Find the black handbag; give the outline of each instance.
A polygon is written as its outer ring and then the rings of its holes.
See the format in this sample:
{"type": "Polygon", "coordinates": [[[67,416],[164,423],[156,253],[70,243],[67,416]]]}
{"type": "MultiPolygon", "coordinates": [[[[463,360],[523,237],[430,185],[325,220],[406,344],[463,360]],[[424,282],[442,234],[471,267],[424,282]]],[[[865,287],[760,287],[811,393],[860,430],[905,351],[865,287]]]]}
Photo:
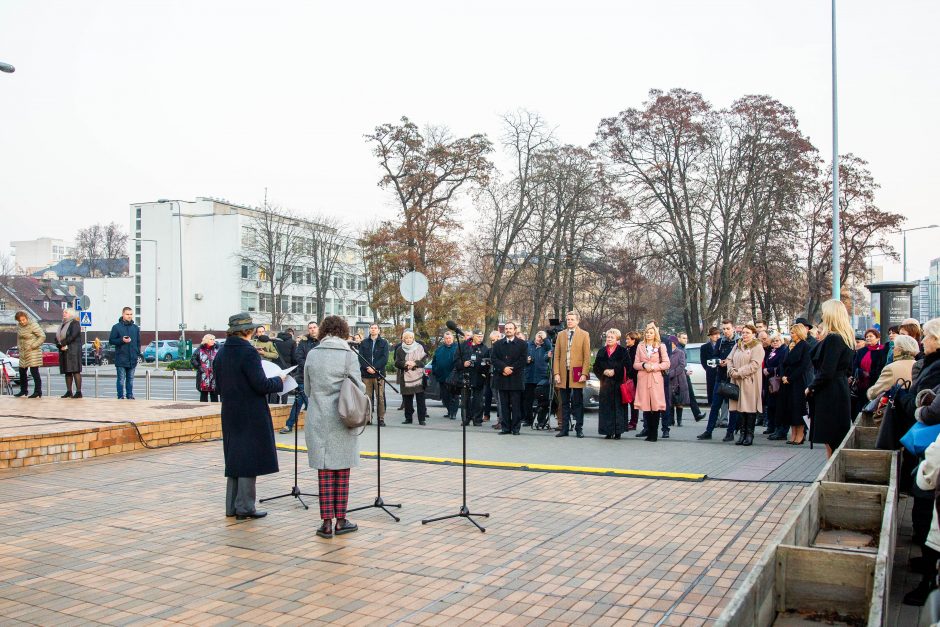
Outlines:
{"type": "Polygon", "coordinates": [[[720,381],[717,390],[718,395],[725,399],[734,400],[739,400],[740,388],[738,385],[728,381],[720,381]]]}

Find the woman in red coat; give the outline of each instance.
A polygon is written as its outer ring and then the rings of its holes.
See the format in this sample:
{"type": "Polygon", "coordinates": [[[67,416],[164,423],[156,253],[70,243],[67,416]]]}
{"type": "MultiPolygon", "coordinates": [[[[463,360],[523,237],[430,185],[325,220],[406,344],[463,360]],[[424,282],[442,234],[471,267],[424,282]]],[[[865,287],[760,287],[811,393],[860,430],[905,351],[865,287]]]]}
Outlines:
{"type": "Polygon", "coordinates": [[[665,346],[661,341],[659,331],[654,324],[650,323],[645,329],[644,338],[637,346],[634,367],[637,371],[637,378],[635,407],[643,411],[645,416],[649,417],[647,424],[648,434],[645,441],[657,441],[657,432],[662,416],[666,409],[666,403],[663,373],[670,369],[670,360],[665,346]]]}

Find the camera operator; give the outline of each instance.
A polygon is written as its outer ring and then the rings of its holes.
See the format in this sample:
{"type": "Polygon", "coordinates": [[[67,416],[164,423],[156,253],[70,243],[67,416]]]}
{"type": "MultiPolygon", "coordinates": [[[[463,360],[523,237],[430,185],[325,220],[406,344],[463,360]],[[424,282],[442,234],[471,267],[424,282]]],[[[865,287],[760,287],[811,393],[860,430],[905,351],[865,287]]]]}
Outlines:
{"type": "Polygon", "coordinates": [[[457,370],[463,375],[464,371],[468,371],[470,382],[469,416],[463,417],[463,423],[468,426],[472,420],[473,426],[482,426],[483,420],[483,406],[485,394],[485,390],[489,388],[490,372],[491,368],[490,351],[483,343],[484,335],[482,330],[474,329],[471,344],[464,349],[463,353],[465,360],[455,364],[457,370]]]}
{"type": "Polygon", "coordinates": [[[534,340],[528,344],[528,365],[526,369],[526,385],[524,401],[524,409],[525,415],[523,425],[532,426],[533,422],[534,406],[537,402],[539,408],[537,418],[539,425],[543,425],[547,417],[549,406],[549,365],[552,355],[552,343],[548,340],[546,331],[539,331],[536,335],[534,340]]]}

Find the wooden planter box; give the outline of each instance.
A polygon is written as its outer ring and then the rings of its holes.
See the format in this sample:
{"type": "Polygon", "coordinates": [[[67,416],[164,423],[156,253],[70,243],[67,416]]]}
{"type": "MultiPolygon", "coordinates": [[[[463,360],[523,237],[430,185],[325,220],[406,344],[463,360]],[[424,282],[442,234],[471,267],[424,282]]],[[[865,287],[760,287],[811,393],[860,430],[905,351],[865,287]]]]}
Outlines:
{"type": "Polygon", "coordinates": [[[807,495],[776,545],[768,550],[717,622],[718,625],[759,627],[821,624],[810,619],[830,620],[829,624],[853,624],[838,619],[848,617],[871,626],[883,626],[895,546],[897,520],[897,456],[895,452],[846,449],[839,448],[823,470],[820,482],[807,495]],[[849,479],[860,479],[864,483],[850,483],[849,479]]]}
{"type": "Polygon", "coordinates": [[[849,449],[876,450],[875,445],[880,427],[855,425],[855,428],[850,431],[842,445],[842,448],[849,449]]]}

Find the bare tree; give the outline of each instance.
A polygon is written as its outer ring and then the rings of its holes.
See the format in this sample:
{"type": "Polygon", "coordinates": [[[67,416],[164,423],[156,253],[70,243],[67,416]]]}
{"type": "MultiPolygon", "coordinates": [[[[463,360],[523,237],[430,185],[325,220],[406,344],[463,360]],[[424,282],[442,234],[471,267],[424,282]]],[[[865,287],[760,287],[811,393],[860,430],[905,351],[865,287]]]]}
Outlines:
{"type": "Polygon", "coordinates": [[[100,269],[101,261],[104,256],[104,229],[101,224],[95,224],[78,231],[75,239],[75,245],[78,264],[87,264],[88,268],[88,276],[92,277],[100,275],[100,269]]]}
{"type": "Polygon", "coordinates": [[[318,320],[322,320],[325,316],[326,306],[326,297],[332,286],[333,275],[344,252],[352,243],[341,220],[331,216],[319,216],[310,222],[307,231],[305,257],[312,271],[312,292],[316,301],[316,315],[318,320]]]}
{"type": "MultiPolygon", "coordinates": [[[[268,301],[268,310],[271,315],[271,327],[276,330],[281,328],[285,315],[289,310],[284,301],[287,288],[292,284],[292,273],[294,269],[302,267],[305,253],[304,239],[304,229],[301,222],[293,215],[276,207],[267,206],[254,210],[252,218],[243,233],[241,255],[242,263],[257,271],[257,279],[251,277],[245,281],[251,282],[257,280],[265,284],[267,291],[263,295],[268,301]]],[[[265,307],[259,307],[263,312],[265,307]]]]}
{"type": "Polygon", "coordinates": [[[105,259],[110,260],[119,259],[127,256],[128,235],[122,226],[115,222],[112,222],[102,227],[102,252],[105,259]]]}
{"type": "Polygon", "coordinates": [[[6,253],[0,252],[0,277],[6,277],[14,274],[16,265],[13,259],[8,255],[6,253]]]}

